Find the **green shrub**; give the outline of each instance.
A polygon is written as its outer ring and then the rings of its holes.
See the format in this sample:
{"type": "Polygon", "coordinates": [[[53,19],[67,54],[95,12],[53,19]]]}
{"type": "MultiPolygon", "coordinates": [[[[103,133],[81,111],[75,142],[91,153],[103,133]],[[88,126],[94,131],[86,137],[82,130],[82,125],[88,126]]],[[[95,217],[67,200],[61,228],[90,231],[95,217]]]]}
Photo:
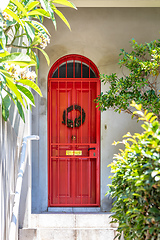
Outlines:
{"type": "Polygon", "coordinates": [[[138,111],[133,113],[140,115],[139,119],[145,122],[141,125],[144,130],[143,134],[136,133],[132,136],[129,132],[124,136],[124,140],[113,144],[123,143],[125,147],[124,151],[120,149],[120,154],[115,155],[115,160],[108,166],[111,166],[112,177],[112,184],[108,186],[110,188],[109,192],[113,198],[117,198],[112,207],[113,217],[113,222],[119,222],[118,233],[118,238],[119,240],[123,232],[125,240],[131,239],[132,240],[156,240],[160,239],[160,125],[153,113],[143,112],[141,110],[141,106],[134,103],[132,104],[138,111]]]}

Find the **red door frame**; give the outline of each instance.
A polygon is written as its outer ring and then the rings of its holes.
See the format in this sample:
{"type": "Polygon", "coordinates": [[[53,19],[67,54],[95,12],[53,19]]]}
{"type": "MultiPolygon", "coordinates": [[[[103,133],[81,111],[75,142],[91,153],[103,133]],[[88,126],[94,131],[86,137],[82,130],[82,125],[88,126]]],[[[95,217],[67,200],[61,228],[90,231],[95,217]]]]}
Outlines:
{"type": "MultiPolygon", "coordinates": [[[[96,129],[96,143],[98,147],[97,151],[97,155],[96,170],[96,190],[95,188],[96,194],[96,203],[92,204],[62,204],[58,204],[60,203],[53,204],[51,200],[51,176],[52,178],[51,169],[51,118],[51,90],[50,92],[51,87],[51,83],[56,80],[60,82],[63,81],[63,82],[68,81],[66,82],[81,80],[88,82],[95,82],[97,87],[97,91],[96,95],[97,97],[100,93],[100,84],[99,73],[98,69],[94,63],[92,61],[85,57],[81,55],[71,54],[72,55],[67,55],[57,60],[52,66],[49,72],[48,77],[48,206],[51,207],[55,206],[60,207],[58,206],[68,207],[72,206],[73,207],[82,207],[86,206],[91,207],[96,207],[100,206],[100,112],[97,107],[96,112],[96,122],[97,120],[96,129]],[[75,78],[70,78],[72,79],[67,78],[63,79],[59,78],[52,78],[52,76],[55,70],[58,69],[58,76],[59,74],[59,66],[64,63],[66,62],[67,63],[69,61],[79,61],[89,66],[95,74],[97,78],[90,78],[90,70],[89,73],[89,78],[86,79],[82,78],[81,79],[75,78]]],[[[90,147],[94,147],[95,144],[90,144],[90,147]]],[[[92,152],[91,150],[91,154],[93,154],[92,152]]],[[[75,69],[72,70],[75,71],[75,69]]]]}

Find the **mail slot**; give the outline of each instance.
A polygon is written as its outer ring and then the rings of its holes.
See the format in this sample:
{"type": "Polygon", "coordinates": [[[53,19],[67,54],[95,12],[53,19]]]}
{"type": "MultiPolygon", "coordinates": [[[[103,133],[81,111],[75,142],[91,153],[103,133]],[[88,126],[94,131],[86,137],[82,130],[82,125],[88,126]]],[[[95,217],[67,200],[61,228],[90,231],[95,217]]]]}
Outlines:
{"type": "Polygon", "coordinates": [[[81,156],[82,155],[82,151],[80,150],[66,150],[66,155],[68,155],[73,156],[71,155],[77,156],[81,156]]]}

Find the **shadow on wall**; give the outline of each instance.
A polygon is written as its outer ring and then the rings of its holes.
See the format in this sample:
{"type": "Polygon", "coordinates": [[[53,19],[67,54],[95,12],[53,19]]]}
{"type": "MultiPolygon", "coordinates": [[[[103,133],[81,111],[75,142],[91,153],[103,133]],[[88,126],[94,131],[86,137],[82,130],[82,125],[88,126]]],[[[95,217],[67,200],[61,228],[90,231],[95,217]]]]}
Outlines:
{"type": "Polygon", "coordinates": [[[101,202],[101,211],[104,212],[110,212],[113,206],[112,205],[115,200],[115,198],[111,199],[113,198],[109,195],[111,194],[107,194],[101,202]]]}

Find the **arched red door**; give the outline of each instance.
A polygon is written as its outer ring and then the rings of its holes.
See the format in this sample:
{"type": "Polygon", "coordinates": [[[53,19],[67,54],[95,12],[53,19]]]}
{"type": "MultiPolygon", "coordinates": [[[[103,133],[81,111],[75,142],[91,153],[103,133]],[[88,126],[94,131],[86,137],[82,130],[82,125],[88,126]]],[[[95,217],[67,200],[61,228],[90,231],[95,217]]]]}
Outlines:
{"type": "Polygon", "coordinates": [[[63,57],[53,64],[48,76],[48,207],[62,206],[64,207],[89,206],[87,207],[99,206],[100,202],[100,112],[96,107],[94,100],[100,93],[100,86],[99,73],[97,68],[93,62],[83,56],[73,54],[75,55],[68,55],[63,57]]]}

